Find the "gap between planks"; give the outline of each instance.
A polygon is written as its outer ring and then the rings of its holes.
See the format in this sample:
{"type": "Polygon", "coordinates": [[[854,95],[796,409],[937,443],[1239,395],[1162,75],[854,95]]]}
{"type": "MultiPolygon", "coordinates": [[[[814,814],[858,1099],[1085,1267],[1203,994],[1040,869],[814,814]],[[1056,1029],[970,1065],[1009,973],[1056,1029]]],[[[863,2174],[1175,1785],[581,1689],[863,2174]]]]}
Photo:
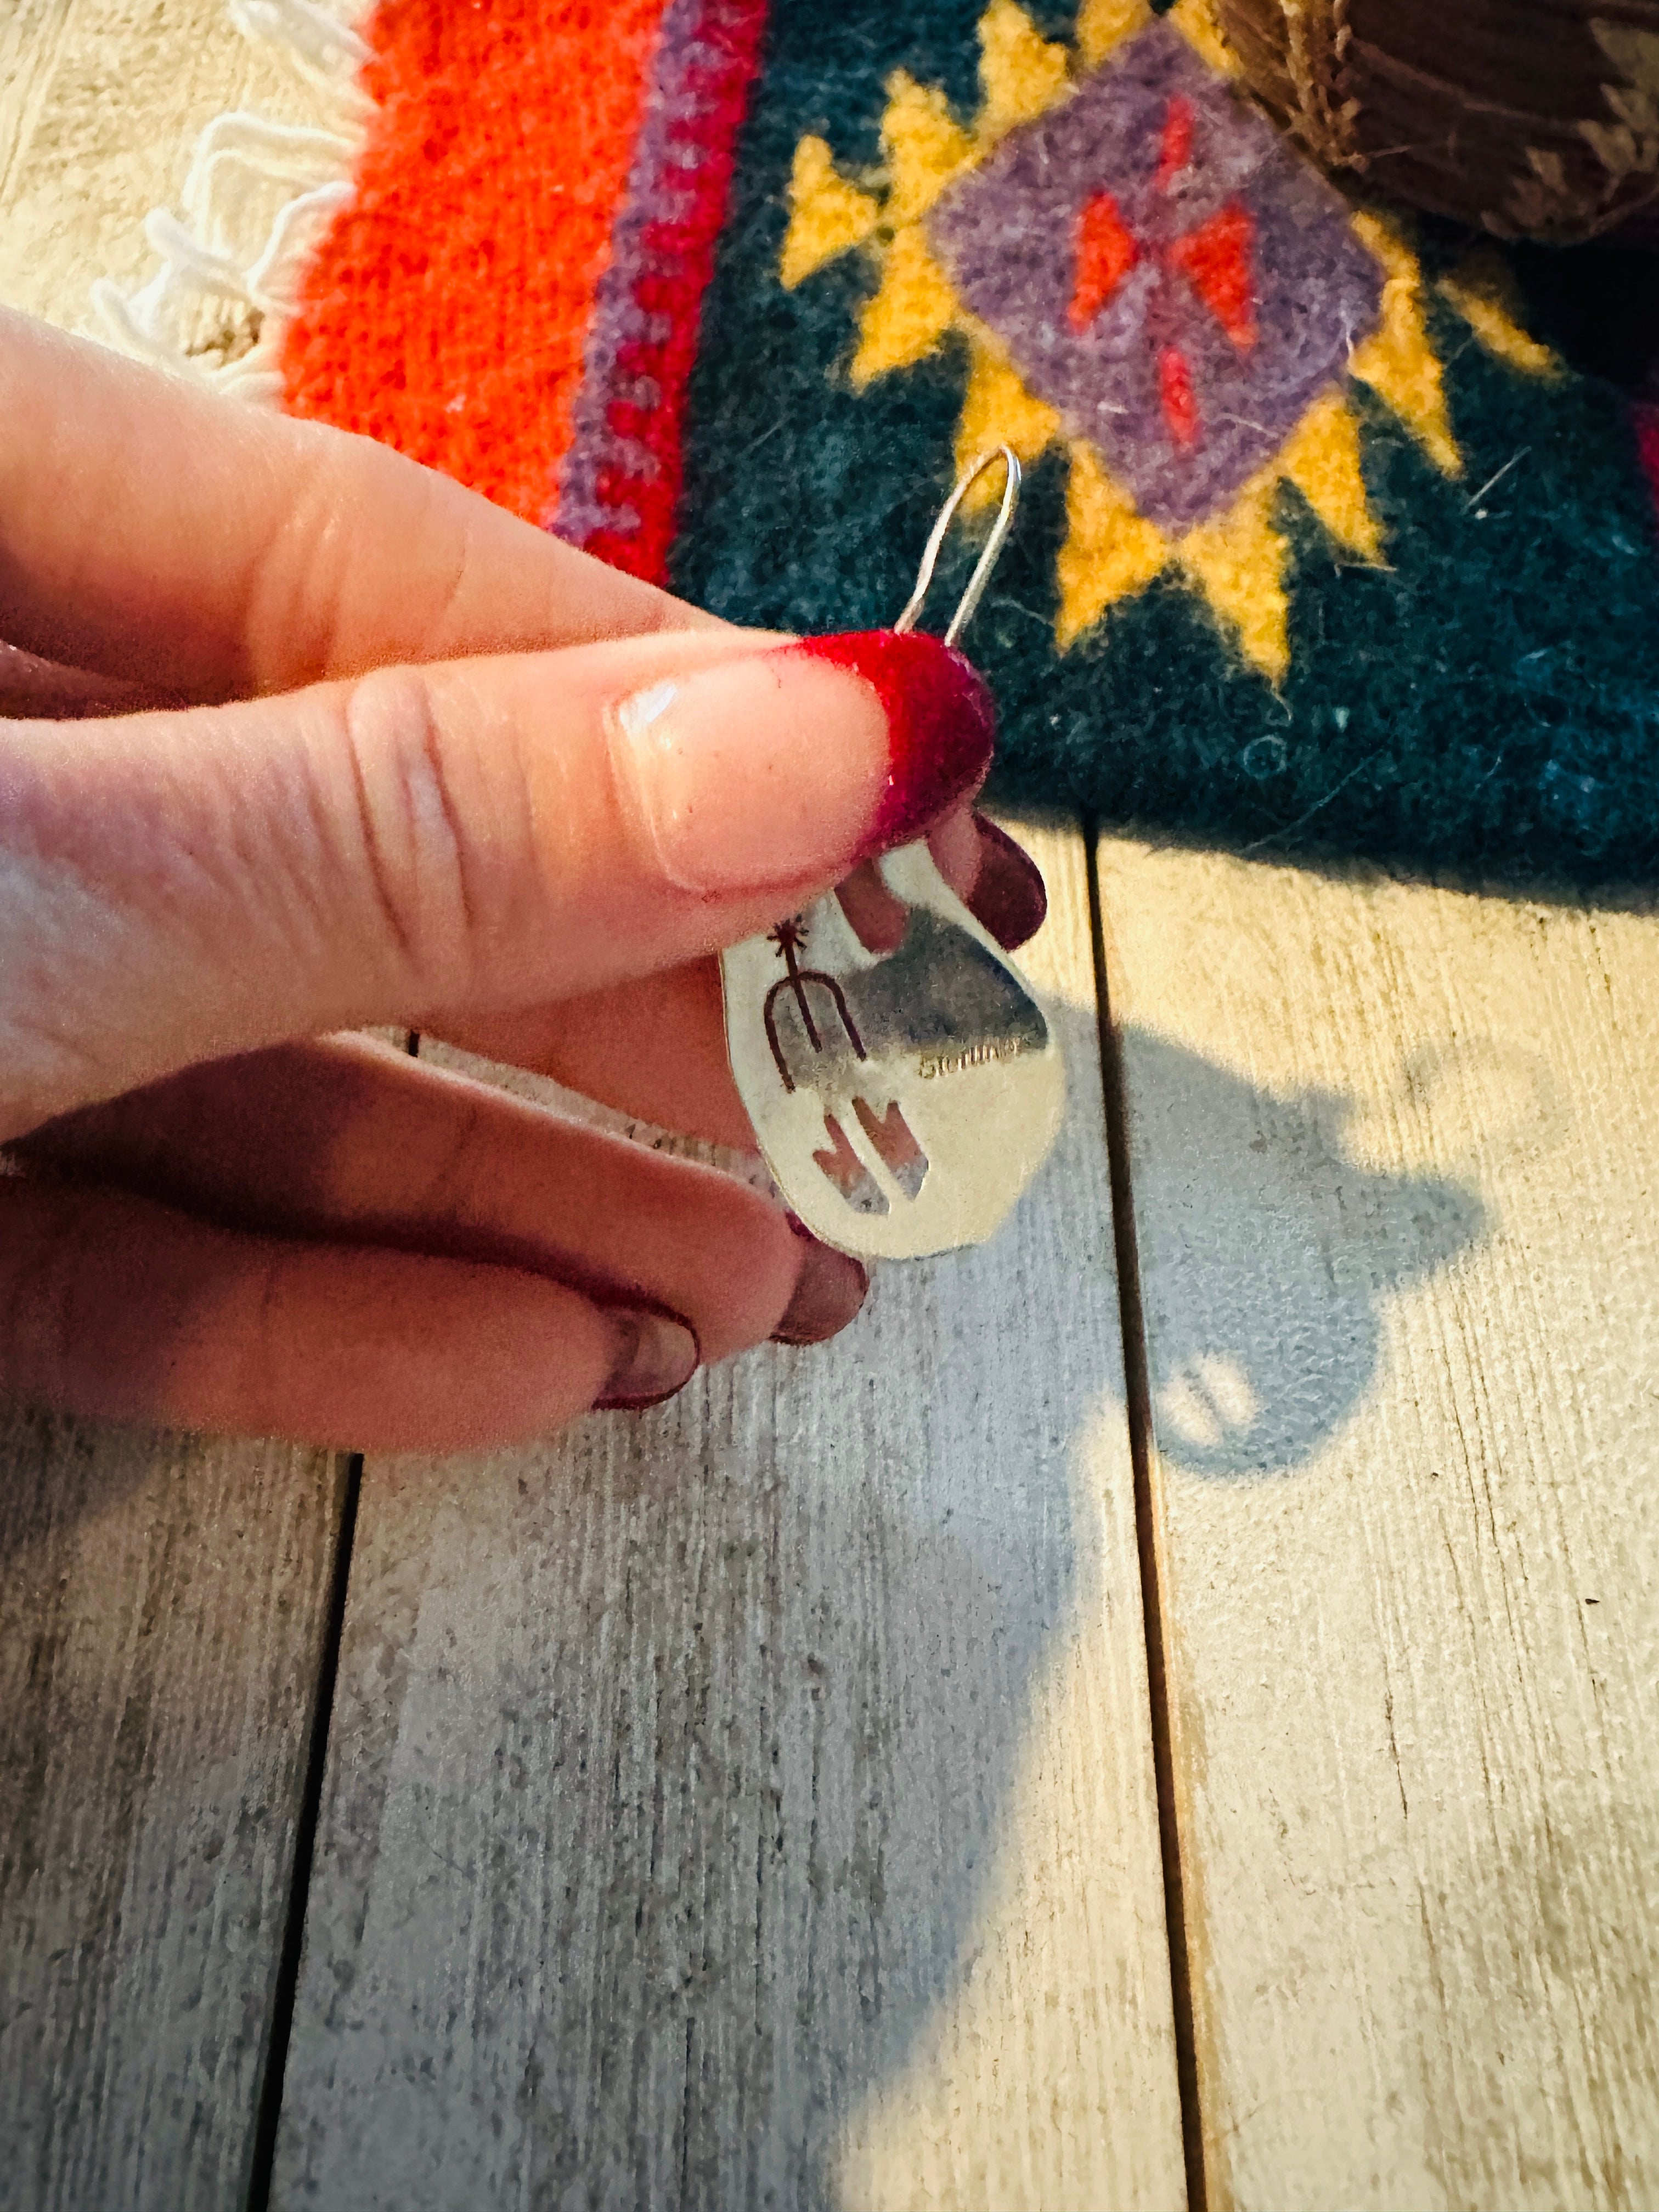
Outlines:
{"type": "Polygon", "coordinates": [[[866,1321],[839,1345],[714,1370],[657,1415],[588,1421],[556,1443],[462,1466],[367,1465],[271,2197],[365,2204],[416,2175],[434,2207],[611,2180],[647,2202],[772,2190],[790,2202],[1170,2207],[1182,2197],[1182,2145],[1109,1204],[1085,847],[1048,832],[1056,917],[1036,953],[1065,979],[1074,1106],[1053,1171],[994,1249],[880,1274],[866,1321]]]}
{"type": "Polygon", "coordinates": [[[1659,921],[1650,902],[1485,896],[1355,868],[1321,873],[1115,839],[1103,848],[1103,914],[1132,1145],[1175,1778],[1207,2186],[1213,2212],[1403,2211],[1607,2212],[1653,2203],[1659,2169],[1659,2055],[1651,1992],[1659,1980],[1659,1762],[1650,1716],[1659,1665],[1659,1537],[1650,1504],[1659,1434],[1652,1352],[1659,1290],[1650,1196],[1659,1166],[1659,921]]]}
{"type": "Polygon", "coordinates": [[[1166,1590],[1160,1533],[1154,1499],[1152,1407],[1133,1198],[1129,1120],[1121,1038],[1113,1019],[1101,896],[1098,825],[1085,821],[1090,930],[1097,998],[1103,1099],[1122,1332],[1126,1414],[1133,1470],[1136,1539],[1146,1654],[1150,1723],[1171,1985],[1173,2030],[1188,2212],[1206,2212],[1208,2197],[1191,1982],[1165,1632],[1166,1590]]]}

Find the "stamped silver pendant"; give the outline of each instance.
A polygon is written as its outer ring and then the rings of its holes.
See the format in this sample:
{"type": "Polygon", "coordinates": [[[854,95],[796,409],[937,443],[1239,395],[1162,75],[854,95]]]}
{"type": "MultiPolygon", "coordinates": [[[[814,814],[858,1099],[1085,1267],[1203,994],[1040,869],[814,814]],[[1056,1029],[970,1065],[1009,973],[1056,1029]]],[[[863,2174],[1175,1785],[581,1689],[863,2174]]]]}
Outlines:
{"type": "MultiPolygon", "coordinates": [[[[731,1068],[768,1165],[784,1198],[810,1231],[825,1243],[866,1257],[911,1258],[981,1242],[995,1231],[1046,1158],[1064,1115],[1064,1069],[1051,1021],[1018,969],[942,879],[923,841],[884,856],[877,865],[886,889],[906,910],[901,941],[886,951],[863,943],[836,894],[721,956],[726,1024],[731,1068]]],[[[977,600],[1012,519],[1020,471],[1006,447],[985,457],[964,475],[934,526],[914,596],[895,629],[911,629],[925,597],[941,540],[969,483],[999,458],[1006,463],[1007,483],[999,518],[945,639],[954,644],[977,600]]]]}

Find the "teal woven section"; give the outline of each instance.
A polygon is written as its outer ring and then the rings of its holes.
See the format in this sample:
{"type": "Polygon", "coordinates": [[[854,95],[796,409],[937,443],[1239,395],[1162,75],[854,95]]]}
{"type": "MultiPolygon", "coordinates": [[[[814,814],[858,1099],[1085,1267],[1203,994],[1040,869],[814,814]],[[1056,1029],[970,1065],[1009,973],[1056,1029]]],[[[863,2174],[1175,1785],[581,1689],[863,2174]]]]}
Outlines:
{"type": "MultiPolygon", "coordinates": [[[[1290,483],[1278,484],[1273,514],[1287,544],[1288,669],[1276,683],[1253,666],[1206,599],[1172,568],[1110,610],[1064,652],[1056,646],[1057,556],[1066,533],[1066,447],[1054,446],[1032,469],[1018,534],[968,642],[999,697],[1004,733],[994,787],[1006,798],[1086,810],[1105,823],[1206,840],[1264,855],[1351,854],[1502,880],[1647,878],[1659,866],[1659,550],[1626,400],[1608,383],[1573,371],[1553,379],[1521,372],[1484,347],[1429,284],[1427,320],[1462,468],[1443,474],[1400,416],[1361,384],[1349,387],[1370,505],[1382,528],[1384,566],[1346,555],[1290,483]]],[[[964,127],[978,106],[978,7],[968,0],[777,1],[693,376],[676,588],[737,620],[799,629],[857,629],[890,619],[906,599],[919,547],[948,483],[969,356],[963,337],[949,332],[926,359],[855,390],[849,374],[861,311],[878,280],[878,254],[855,247],[787,291],[779,276],[794,149],[807,132],[827,140],[844,177],[875,180],[892,71],[941,89],[964,127]]],[[[1468,245],[1443,230],[1413,236],[1428,276],[1449,266],[1468,245]]],[[[1037,15],[1046,37],[1070,36],[1064,11],[1037,15]]]]}

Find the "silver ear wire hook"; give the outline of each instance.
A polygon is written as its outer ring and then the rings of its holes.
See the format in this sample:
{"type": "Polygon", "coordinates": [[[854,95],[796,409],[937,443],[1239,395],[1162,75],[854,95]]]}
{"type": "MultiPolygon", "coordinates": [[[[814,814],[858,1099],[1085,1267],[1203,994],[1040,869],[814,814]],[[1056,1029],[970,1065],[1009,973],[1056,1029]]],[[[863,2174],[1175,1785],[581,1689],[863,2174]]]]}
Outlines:
{"type": "Polygon", "coordinates": [[[897,634],[914,630],[932,584],[939,554],[953,519],[970,488],[986,471],[1000,460],[1006,466],[1005,490],[996,520],[942,641],[947,647],[955,645],[974,614],[1011,530],[1017,508],[1022,479],[1020,463],[1012,449],[1005,445],[989,450],[971,463],[958,481],[938,517],[926,544],[912,597],[891,628],[897,634]]]}

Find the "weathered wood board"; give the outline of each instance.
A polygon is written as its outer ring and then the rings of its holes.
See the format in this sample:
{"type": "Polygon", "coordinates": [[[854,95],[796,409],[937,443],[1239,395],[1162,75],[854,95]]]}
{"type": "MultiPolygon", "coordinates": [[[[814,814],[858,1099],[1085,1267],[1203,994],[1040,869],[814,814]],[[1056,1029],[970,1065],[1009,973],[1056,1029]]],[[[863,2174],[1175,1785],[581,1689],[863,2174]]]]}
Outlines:
{"type": "Polygon", "coordinates": [[[89,289],[100,276],[133,285],[149,275],[155,259],[143,234],[144,217],[153,207],[176,207],[191,145],[198,131],[218,113],[240,106],[307,119],[306,95],[267,48],[250,44],[233,25],[226,0],[9,0],[0,23],[0,301],[72,330],[88,327],[89,289]]]}
{"type": "Polygon", "coordinates": [[[1110,842],[1100,850],[1113,1015],[1121,1028],[1156,1455],[1154,1472],[1209,2201],[1215,2209],[1642,2207],[1659,2201],[1659,923],[1651,914],[1510,902],[1362,878],[1339,879],[1110,842]]]}
{"type": "Polygon", "coordinates": [[[0,1425],[0,2202],[12,2212],[88,2212],[92,2206],[218,2212],[241,2201],[248,2174],[277,1966],[289,1905],[295,1840],[341,1497],[340,1462],[271,1445],[210,1445],[18,1415],[0,1425]]]}
{"type": "MultiPolygon", "coordinates": [[[[111,2206],[216,2212],[240,2201],[247,2178],[275,1978],[288,1916],[295,1839],[342,1495],[338,1461],[270,1447],[195,1445],[138,1433],[18,1417],[0,1420],[0,2203],[23,2212],[111,2206]]],[[[20,0],[0,15],[0,299],[72,329],[82,325],[94,278],[146,273],[145,211],[175,198],[191,137],[213,113],[278,84],[232,27],[222,0],[20,0]]]]}
{"type": "Polygon", "coordinates": [[[465,1463],[370,1462],[366,1475],[273,2197],[283,2206],[641,2204],[1179,2206],[1184,2189],[1081,841],[1047,842],[1056,914],[1030,965],[1065,1000],[1073,1108],[1059,1153],[1013,1223],[989,1249],[879,1275],[866,1316],[834,1346],[803,1353],[769,1348],[705,1379],[655,1416],[595,1418],[560,1444],[465,1463]]]}

